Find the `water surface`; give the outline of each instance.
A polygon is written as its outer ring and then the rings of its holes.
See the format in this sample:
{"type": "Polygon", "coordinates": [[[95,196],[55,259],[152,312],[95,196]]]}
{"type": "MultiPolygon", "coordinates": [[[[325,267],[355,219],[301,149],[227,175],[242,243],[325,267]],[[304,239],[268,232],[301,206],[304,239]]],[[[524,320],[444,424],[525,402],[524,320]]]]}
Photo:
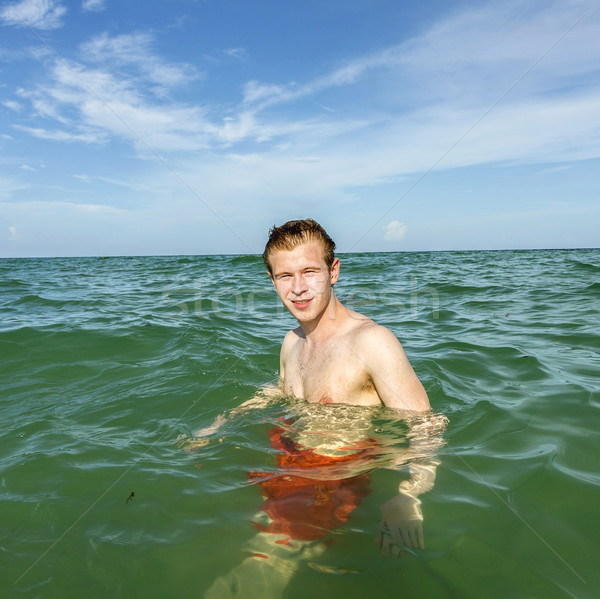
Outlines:
{"type": "MultiPolygon", "coordinates": [[[[274,425],[308,418],[293,400],[279,400],[232,418],[196,453],[187,452],[176,440],[210,424],[218,416],[252,397],[260,386],[276,378],[281,339],[294,322],[281,308],[257,256],[199,256],[127,258],[11,259],[0,261],[0,415],[4,424],[0,433],[0,582],[4,597],[125,597],[204,596],[213,583],[247,559],[258,530],[252,523],[263,501],[259,487],[248,479],[248,472],[277,472],[277,453],[271,446],[268,432],[274,425]]],[[[282,597],[303,599],[309,593],[364,599],[364,595],[427,597],[598,597],[600,589],[596,560],[600,552],[598,425],[600,421],[600,251],[549,251],[344,254],[337,294],[348,306],[389,327],[401,340],[430,397],[434,412],[448,417],[433,489],[421,495],[425,547],[394,558],[383,557],[373,541],[379,535],[380,507],[408,475],[405,469],[376,461],[364,467],[370,489],[344,525],[328,533],[326,550],[300,557],[282,597]]],[[[407,426],[382,409],[369,414],[337,413],[339,431],[358,430],[401,452],[409,443],[407,426]]],[[[314,432],[319,433],[316,421],[330,422],[328,414],[312,415],[314,432]]]]}

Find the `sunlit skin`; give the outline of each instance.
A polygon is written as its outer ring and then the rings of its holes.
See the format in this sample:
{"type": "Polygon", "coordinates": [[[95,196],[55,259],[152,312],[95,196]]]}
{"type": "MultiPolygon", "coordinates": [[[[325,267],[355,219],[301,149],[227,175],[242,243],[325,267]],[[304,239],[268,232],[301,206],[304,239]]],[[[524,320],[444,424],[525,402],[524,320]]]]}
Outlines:
{"type": "Polygon", "coordinates": [[[323,249],[319,241],[310,241],[292,249],[272,252],[269,256],[272,282],[283,304],[297,320],[300,326],[287,334],[282,344],[280,360],[280,377],[284,392],[313,402],[328,403],[345,403],[357,405],[385,405],[398,409],[424,412],[430,408],[426,393],[410,364],[402,347],[392,332],[368,318],[343,306],[333,291],[340,272],[340,262],[336,258],[329,270],[323,258],[323,249]]]}

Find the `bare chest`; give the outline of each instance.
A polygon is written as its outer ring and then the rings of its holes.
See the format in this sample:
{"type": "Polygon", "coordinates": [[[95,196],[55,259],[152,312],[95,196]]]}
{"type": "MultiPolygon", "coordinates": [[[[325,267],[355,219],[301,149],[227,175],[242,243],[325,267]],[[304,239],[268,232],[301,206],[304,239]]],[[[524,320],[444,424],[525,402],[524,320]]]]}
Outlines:
{"type": "Polygon", "coordinates": [[[380,400],[363,361],[347,346],[340,344],[336,347],[309,351],[301,344],[290,355],[284,367],[284,391],[297,397],[303,398],[310,402],[329,403],[342,403],[358,405],[380,405],[380,400]]]}

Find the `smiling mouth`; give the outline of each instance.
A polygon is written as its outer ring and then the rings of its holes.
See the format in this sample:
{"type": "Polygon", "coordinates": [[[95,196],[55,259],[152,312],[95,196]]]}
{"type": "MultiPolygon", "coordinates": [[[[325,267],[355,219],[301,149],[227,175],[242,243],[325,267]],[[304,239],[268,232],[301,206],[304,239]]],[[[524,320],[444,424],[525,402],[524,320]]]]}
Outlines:
{"type": "Polygon", "coordinates": [[[312,300],[312,298],[308,298],[310,299],[300,300],[292,300],[292,304],[296,307],[301,309],[305,308],[309,305],[312,300]]]}

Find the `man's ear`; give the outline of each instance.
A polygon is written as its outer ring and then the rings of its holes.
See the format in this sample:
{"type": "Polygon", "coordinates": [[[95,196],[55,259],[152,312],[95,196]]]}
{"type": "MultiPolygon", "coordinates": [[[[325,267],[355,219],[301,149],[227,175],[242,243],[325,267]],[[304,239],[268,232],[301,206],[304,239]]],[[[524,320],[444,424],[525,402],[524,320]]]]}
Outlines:
{"type": "Polygon", "coordinates": [[[339,276],[340,266],[340,260],[337,258],[335,258],[332,264],[330,271],[330,281],[331,285],[334,285],[337,281],[339,276]]]}
{"type": "Polygon", "coordinates": [[[267,272],[272,283],[275,289],[276,289],[275,282],[271,273],[268,269],[267,272]]]}

